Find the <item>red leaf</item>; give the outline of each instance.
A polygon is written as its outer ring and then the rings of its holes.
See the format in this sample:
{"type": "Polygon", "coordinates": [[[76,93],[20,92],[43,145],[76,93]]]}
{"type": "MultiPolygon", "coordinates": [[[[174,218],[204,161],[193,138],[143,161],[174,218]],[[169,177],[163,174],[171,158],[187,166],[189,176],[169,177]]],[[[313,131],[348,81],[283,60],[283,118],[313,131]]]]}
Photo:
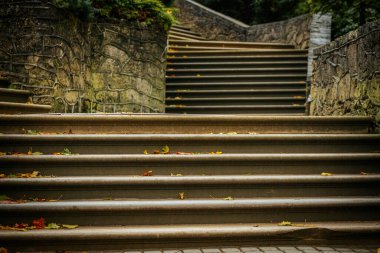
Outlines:
{"type": "Polygon", "coordinates": [[[15,226],[15,228],[20,229],[24,229],[28,227],[29,227],[29,225],[24,223],[16,223],[15,226]]]}
{"type": "Polygon", "coordinates": [[[45,227],[45,222],[44,218],[40,218],[40,219],[33,220],[33,225],[34,225],[36,229],[44,229],[45,227]]]}
{"type": "Polygon", "coordinates": [[[144,172],[143,176],[152,176],[153,175],[153,171],[148,171],[144,172]]]}

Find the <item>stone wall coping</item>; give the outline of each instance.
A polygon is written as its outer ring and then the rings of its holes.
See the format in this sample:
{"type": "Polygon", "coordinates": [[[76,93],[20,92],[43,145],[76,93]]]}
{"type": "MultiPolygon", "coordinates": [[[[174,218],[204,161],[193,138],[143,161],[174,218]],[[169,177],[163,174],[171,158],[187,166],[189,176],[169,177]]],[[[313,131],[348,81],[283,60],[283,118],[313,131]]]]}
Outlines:
{"type": "Polygon", "coordinates": [[[265,23],[262,23],[249,26],[249,29],[254,28],[260,26],[264,26],[269,25],[273,26],[277,24],[278,25],[285,23],[289,23],[294,21],[296,20],[309,18],[312,14],[303,14],[289,19],[277,21],[265,23]]]}
{"type": "Polygon", "coordinates": [[[380,20],[378,20],[371,22],[367,23],[355,30],[349,32],[337,38],[333,41],[329,43],[314,49],[314,55],[316,56],[337,50],[341,47],[345,46],[351,42],[355,41],[370,34],[371,32],[380,30],[380,20]]]}
{"type": "Polygon", "coordinates": [[[235,24],[236,25],[240,26],[244,28],[246,28],[250,27],[250,26],[240,21],[228,16],[213,10],[201,4],[191,0],[183,0],[202,9],[203,10],[208,12],[219,17],[235,24]]]}

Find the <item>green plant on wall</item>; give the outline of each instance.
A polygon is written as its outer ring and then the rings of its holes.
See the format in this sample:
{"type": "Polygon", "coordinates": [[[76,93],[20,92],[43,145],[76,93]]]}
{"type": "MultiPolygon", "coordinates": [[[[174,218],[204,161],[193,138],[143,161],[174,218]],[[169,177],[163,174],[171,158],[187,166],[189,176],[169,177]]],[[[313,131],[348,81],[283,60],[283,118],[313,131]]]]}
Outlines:
{"type": "MultiPolygon", "coordinates": [[[[171,25],[176,21],[173,14],[173,9],[166,7],[163,2],[156,0],[82,0],[53,0],[53,2],[57,7],[68,10],[72,12],[83,20],[90,20],[96,15],[127,20],[128,21],[136,21],[148,26],[157,25],[166,31],[170,29],[171,25]]],[[[172,1],[164,1],[166,5],[170,5],[172,1]]]]}

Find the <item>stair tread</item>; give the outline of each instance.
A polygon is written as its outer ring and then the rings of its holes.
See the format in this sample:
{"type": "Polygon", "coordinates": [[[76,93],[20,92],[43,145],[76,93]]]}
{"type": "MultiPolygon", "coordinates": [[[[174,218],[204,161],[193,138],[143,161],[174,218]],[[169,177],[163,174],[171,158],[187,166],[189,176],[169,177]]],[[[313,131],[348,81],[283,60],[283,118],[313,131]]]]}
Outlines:
{"type": "Polygon", "coordinates": [[[166,101],[170,101],[171,102],[175,101],[180,103],[181,101],[185,102],[188,101],[219,101],[271,101],[276,100],[287,101],[291,100],[292,101],[301,101],[305,100],[305,97],[264,97],[260,98],[244,97],[224,98],[219,98],[209,97],[207,98],[183,98],[179,99],[171,98],[166,98],[166,101]]]}
{"type": "Polygon", "coordinates": [[[177,40],[192,41],[197,41],[201,40],[201,38],[197,39],[185,37],[174,35],[170,35],[169,33],[168,38],[170,38],[168,39],[173,38],[177,40]]]}
{"type": "Polygon", "coordinates": [[[95,200],[91,199],[79,200],[63,200],[51,202],[30,202],[0,205],[0,212],[4,213],[15,212],[52,212],[56,213],[61,212],[119,212],[170,211],[212,210],[234,210],[245,209],[253,210],[284,209],[327,208],[343,208],[358,207],[375,208],[380,207],[380,197],[376,196],[367,197],[361,196],[359,197],[329,197],[287,198],[283,197],[271,198],[242,198],[230,200],[210,198],[204,199],[133,199],[111,200],[95,200]]]}
{"type": "Polygon", "coordinates": [[[368,183],[380,181],[380,174],[370,174],[366,175],[350,174],[334,174],[334,176],[326,176],[305,174],[301,175],[236,175],[195,175],[173,176],[156,175],[151,177],[137,176],[66,176],[58,177],[24,178],[4,178],[0,180],[0,186],[35,186],[39,187],[44,186],[72,186],[76,185],[85,186],[123,186],[125,187],[139,185],[184,185],[241,185],[252,184],[256,185],[275,184],[322,184],[368,183]]]}
{"type": "MultiPolygon", "coordinates": [[[[255,46],[260,45],[264,45],[283,46],[292,47],[294,46],[284,43],[277,43],[267,42],[269,43],[261,42],[244,42],[238,41],[240,42],[228,41],[220,41],[204,40],[206,41],[194,42],[195,43],[191,42],[191,44],[193,44],[200,45],[210,43],[217,45],[251,45],[255,46]]],[[[172,43],[181,43],[179,44],[186,43],[182,41],[170,40],[169,41],[169,45],[172,43]]]]}
{"type": "Polygon", "coordinates": [[[274,77],[279,78],[304,77],[306,80],[306,73],[304,74],[277,74],[271,73],[273,74],[264,75],[260,74],[246,75],[248,74],[240,75],[230,75],[226,74],[226,75],[213,76],[209,75],[197,76],[166,76],[166,79],[173,79],[171,80],[180,79],[209,79],[234,78],[238,79],[243,78],[272,78],[274,77]]]}
{"type": "Polygon", "coordinates": [[[29,108],[36,108],[47,109],[51,109],[51,106],[49,105],[33,104],[23,103],[5,102],[0,102],[0,106],[3,107],[8,107],[6,106],[12,107],[29,108]]]}
{"type": "Polygon", "coordinates": [[[305,65],[307,61],[275,61],[271,62],[210,62],[200,62],[176,63],[172,63],[168,64],[168,68],[175,68],[176,66],[180,66],[199,67],[203,66],[207,67],[211,69],[210,67],[221,66],[221,67],[226,66],[230,66],[232,65],[237,66],[244,65],[242,66],[250,65],[254,65],[258,67],[269,65],[285,65],[300,64],[305,65]]]}
{"type": "Polygon", "coordinates": [[[4,240],[10,240],[31,239],[35,241],[54,240],[68,240],[76,238],[79,236],[84,240],[111,239],[156,239],[157,237],[169,239],[174,238],[200,238],[225,237],[226,234],[231,237],[250,236],[261,236],[266,237],[272,235],[282,235],[291,232],[309,229],[315,229],[317,228],[326,229],[332,232],[380,233],[380,221],[346,221],[344,222],[318,222],[306,223],[306,226],[279,226],[273,223],[233,224],[207,224],[195,225],[191,224],[179,225],[152,225],[130,226],[81,226],[76,229],[70,230],[53,230],[49,229],[33,230],[26,232],[0,230],[0,238],[4,240]],[[308,223],[312,227],[306,227],[308,223]]]}
{"type": "Polygon", "coordinates": [[[288,71],[299,70],[303,70],[307,71],[307,67],[292,67],[282,68],[278,67],[270,68],[237,68],[217,69],[209,69],[205,68],[201,69],[173,69],[169,67],[166,72],[176,73],[181,72],[187,73],[185,72],[200,72],[198,73],[207,72],[227,72],[246,71],[288,71]]]}
{"type": "Polygon", "coordinates": [[[177,93],[186,94],[200,94],[198,93],[205,94],[219,94],[223,93],[227,94],[234,93],[290,93],[295,92],[293,93],[301,92],[305,92],[305,89],[270,89],[264,90],[254,89],[230,90],[227,89],[223,90],[182,90],[178,89],[180,90],[167,90],[166,93],[169,94],[179,94],[177,93]]]}
{"type": "Polygon", "coordinates": [[[6,88],[0,88],[0,93],[6,94],[25,95],[31,95],[32,93],[32,92],[25,90],[14,89],[6,88]]]}
{"type": "Polygon", "coordinates": [[[219,105],[221,106],[215,105],[214,106],[208,105],[197,106],[179,105],[167,105],[166,108],[188,109],[227,109],[242,108],[247,109],[251,108],[254,109],[258,109],[273,108],[271,109],[280,108],[302,108],[306,106],[303,104],[295,104],[293,105],[219,105]]]}

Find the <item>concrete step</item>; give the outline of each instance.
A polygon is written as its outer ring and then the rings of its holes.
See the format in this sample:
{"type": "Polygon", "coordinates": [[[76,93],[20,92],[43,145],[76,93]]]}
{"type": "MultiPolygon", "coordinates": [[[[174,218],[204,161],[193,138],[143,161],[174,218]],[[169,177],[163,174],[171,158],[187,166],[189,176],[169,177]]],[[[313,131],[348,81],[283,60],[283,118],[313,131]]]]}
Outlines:
{"type": "Polygon", "coordinates": [[[286,221],[301,222],[307,221],[312,222],[343,221],[365,221],[378,220],[380,211],[380,197],[327,197],[305,198],[246,198],[229,200],[221,199],[164,199],[130,200],[126,199],[118,200],[73,200],[49,202],[32,202],[0,205],[0,224],[12,225],[16,223],[26,223],[37,217],[43,217],[48,220],[61,224],[76,224],[82,226],[90,225],[94,226],[137,225],[163,225],[186,224],[215,224],[238,223],[265,223],[286,221]]]}
{"type": "Polygon", "coordinates": [[[269,43],[253,42],[249,42],[221,41],[200,41],[192,42],[194,41],[189,42],[183,41],[169,40],[169,46],[170,48],[175,47],[182,47],[187,48],[198,47],[202,47],[206,48],[209,47],[222,48],[256,49],[294,49],[294,46],[292,45],[281,43],[269,43]]]}
{"type": "Polygon", "coordinates": [[[210,97],[204,98],[166,98],[166,104],[168,107],[185,106],[230,106],[255,106],[268,105],[272,106],[279,105],[304,105],[306,101],[305,97],[296,97],[267,97],[261,98],[251,97],[219,98],[210,97]]]}
{"type": "Polygon", "coordinates": [[[225,153],[234,153],[238,154],[249,153],[338,153],[351,153],[380,152],[380,135],[372,134],[283,134],[216,134],[142,134],[138,135],[118,134],[99,135],[93,134],[21,135],[0,135],[0,152],[7,152],[16,151],[26,153],[32,148],[33,150],[47,154],[61,151],[65,148],[69,148],[71,152],[81,154],[143,154],[144,150],[159,150],[167,144],[170,148],[170,153],[185,152],[204,153],[219,151],[225,153]]]}
{"type": "Polygon", "coordinates": [[[47,105],[31,104],[24,103],[4,102],[0,102],[0,114],[32,114],[47,113],[51,110],[51,106],[47,105]]]}
{"type": "Polygon", "coordinates": [[[302,104],[284,105],[218,105],[196,106],[188,106],[179,104],[181,105],[166,105],[166,113],[174,113],[197,114],[248,114],[271,115],[305,115],[306,106],[302,104]]]}
{"type": "Polygon", "coordinates": [[[82,133],[86,134],[117,133],[141,134],[156,133],[178,133],[189,134],[226,133],[230,132],[247,133],[253,132],[260,133],[295,133],[299,134],[304,133],[336,133],[340,134],[347,133],[368,133],[372,128],[372,120],[370,117],[350,116],[332,116],[326,117],[316,116],[262,116],[246,115],[242,116],[234,115],[193,115],[143,114],[72,114],[42,114],[40,115],[0,115],[0,133],[22,133],[26,130],[33,130],[50,133],[67,133],[72,132],[77,134],[82,133]]]}
{"type": "Polygon", "coordinates": [[[186,175],[229,175],[242,174],[262,175],[275,174],[279,175],[290,174],[320,174],[324,172],[336,174],[358,174],[362,172],[379,174],[380,153],[310,153],[301,153],[299,154],[225,154],[217,155],[205,154],[183,155],[140,155],[132,154],[128,155],[114,154],[73,155],[69,156],[61,155],[34,155],[0,156],[0,162],[1,172],[6,174],[25,173],[37,170],[43,175],[66,176],[88,176],[143,175],[144,172],[152,170],[154,174],[159,175],[181,174],[186,175]]]}
{"type": "Polygon", "coordinates": [[[28,99],[32,94],[30,91],[13,89],[4,88],[0,88],[0,101],[3,102],[23,103],[25,103],[29,100],[28,99]]]}
{"type": "Polygon", "coordinates": [[[245,49],[247,50],[199,50],[201,51],[168,52],[169,61],[173,58],[178,58],[183,57],[181,58],[192,57],[204,57],[225,56],[263,56],[263,55],[267,56],[290,55],[307,56],[308,50],[288,49],[269,49],[251,50],[245,49]]]}
{"type": "Polygon", "coordinates": [[[192,41],[199,41],[199,39],[197,39],[185,37],[174,35],[170,35],[169,33],[168,38],[169,39],[177,40],[192,41]]]}
{"type": "Polygon", "coordinates": [[[231,83],[248,82],[296,82],[306,81],[306,74],[285,74],[278,73],[269,75],[258,74],[242,75],[230,74],[207,76],[166,76],[166,83],[195,83],[200,82],[198,83],[207,82],[227,82],[231,83]]]}
{"type": "Polygon", "coordinates": [[[176,27],[171,27],[170,31],[183,33],[193,35],[202,37],[201,34],[194,32],[189,29],[187,29],[176,27]]]}
{"type": "Polygon", "coordinates": [[[202,82],[180,82],[178,81],[174,82],[177,79],[173,78],[172,79],[173,82],[165,84],[167,91],[179,90],[182,91],[192,90],[196,90],[200,92],[206,90],[218,90],[216,91],[225,90],[233,90],[252,89],[264,91],[276,89],[306,89],[306,81],[284,81],[280,80],[272,81],[274,80],[256,81],[244,81],[228,82],[222,81],[206,80],[202,82]]]}
{"type": "Polygon", "coordinates": [[[181,63],[211,63],[218,62],[216,63],[234,62],[257,63],[274,62],[272,61],[278,62],[301,61],[305,61],[305,65],[307,62],[307,55],[298,55],[287,53],[288,54],[262,55],[215,55],[211,57],[207,56],[197,56],[187,55],[181,57],[169,56],[167,59],[168,64],[181,63]]]}
{"type": "Polygon", "coordinates": [[[294,245],[313,245],[319,246],[324,245],[378,245],[378,240],[380,233],[379,221],[371,221],[363,222],[348,221],[344,222],[308,222],[293,226],[279,226],[275,223],[227,224],[218,225],[212,224],[193,225],[189,224],[153,226],[85,226],[72,230],[34,230],[26,232],[14,231],[0,231],[0,238],[4,247],[19,251],[51,250],[79,250],[83,251],[96,250],[121,250],[163,249],[178,249],[178,247],[196,248],[201,246],[214,247],[233,245],[237,242],[242,245],[261,246],[286,245],[290,242],[294,245]]]}
{"type": "Polygon", "coordinates": [[[199,77],[204,76],[215,76],[238,75],[277,75],[281,74],[283,75],[287,75],[296,74],[294,75],[302,74],[307,75],[307,66],[299,67],[275,68],[241,68],[240,66],[236,66],[232,68],[210,69],[174,69],[170,65],[165,74],[170,77],[191,76],[199,77]]]}
{"type": "Polygon", "coordinates": [[[288,97],[295,96],[300,99],[301,97],[305,98],[306,90],[301,88],[302,89],[268,89],[264,90],[254,89],[232,90],[234,89],[224,90],[177,90],[167,87],[166,94],[168,98],[178,98],[182,99],[189,98],[207,98],[211,97],[220,98],[233,98],[246,96],[247,97],[261,98],[268,97],[275,97],[273,96],[282,97],[288,97]]]}
{"type": "Polygon", "coordinates": [[[168,69],[182,70],[191,69],[219,69],[240,68],[253,68],[257,69],[262,68],[296,68],[298,67],[303,68],[308,63],[305,61],[298,60],[300,61],[284,61],[262,62],[205,62],[188,62],[168,63],[168,69]]]}
{"type": "Polygon", "coordinates": [[[40,178],[4,178],[0,180],[0,187],[2,194],[15,199],[37,198],[66,200],[85,199],[106,199],[110,200],[123,198],[132,199],[177,199],[180,192],[184,192],[187,199],[207,198],[212,199],[223,199],[229,196],[236,198],[270,198],[293,197],[305,197],[352,196],[379,196],[380,190],[378,186],[380,182],[380,174],[370,174],[368,175],[336,175],[332,176],[310,175],[222,175],[196,176],[164,176],[154,175],[149,177],[125,176],[88,176],[40,178]]]}
{"type": "Polygon", "coordinates": [[[6,78],[0,77],[0,88],[9,88],[9,86],[11,83],[11,81],[10,80],[6,78]]]}
{"type": "Polygon", "coordinates": [[[177,36],[179,37],[192,39],[199,40],[204,40],[204,38],[199,35],[195,35],[191,33],[185,32],[181,32],[173,30],[170,30],[169,32],[169,36],[177,36]]]}

